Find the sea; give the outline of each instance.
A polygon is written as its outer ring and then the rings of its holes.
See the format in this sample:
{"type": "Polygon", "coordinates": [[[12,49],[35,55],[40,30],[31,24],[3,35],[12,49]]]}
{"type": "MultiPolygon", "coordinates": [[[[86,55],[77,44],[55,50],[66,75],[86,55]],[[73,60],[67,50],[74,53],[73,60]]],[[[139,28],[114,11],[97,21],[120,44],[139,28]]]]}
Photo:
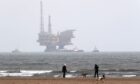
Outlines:
{"type": "Polygon", "coordinates": [[[106,77],[140,77],[140,52],[45,52],[29,52],[9,53],[2,53],[1,51],[0,56],[0,77],[11,77],[15,76],[28,77],[34,76],[38,77],[42,76],[43,77],[62,77],[62,71],[61,73],[62,67],[65,63],[68,71],[66,77],[70,77],[68,78],[75,77],[81,77],[86,75],[88,77],[93,77],[94,73],[94,66],[96,63],[99,67],[99,74],[101,77],[104,73],[106,77]]]}

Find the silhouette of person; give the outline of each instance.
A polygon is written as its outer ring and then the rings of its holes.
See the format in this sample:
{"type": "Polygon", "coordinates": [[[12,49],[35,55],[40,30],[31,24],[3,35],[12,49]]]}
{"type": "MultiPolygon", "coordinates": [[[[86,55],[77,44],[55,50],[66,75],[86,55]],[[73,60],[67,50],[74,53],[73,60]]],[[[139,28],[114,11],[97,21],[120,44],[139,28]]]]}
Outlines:
{"type": "Polygon", "coordinates": [[[67,70],[66,65],[65,63],[62,67],[63,77],[64,78],[65,78],[67,70]]]}
{"type": "Polygon", "coordinates": [[[96,78],[97,77],[98,78],[99,77],[98,73],[99,69],[99,66],[96,64],[95,63],[94,70],[95,70],[94,77],[96,78]]]}

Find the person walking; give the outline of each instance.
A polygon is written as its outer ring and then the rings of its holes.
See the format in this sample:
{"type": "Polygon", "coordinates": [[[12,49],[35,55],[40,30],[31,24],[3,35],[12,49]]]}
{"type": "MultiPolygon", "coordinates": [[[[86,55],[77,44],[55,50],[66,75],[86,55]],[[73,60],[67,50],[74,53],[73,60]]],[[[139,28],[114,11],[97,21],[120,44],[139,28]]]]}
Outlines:
{"type": "Polygon", "coordinates": [[[97,77],[98,79],[99,75],[98,73],[99,69],[99,66],[96,64],[95,63],[94,70],[95,71],[94,75],[95,79],[97,77]]]}
{"type": "Polygon", "coordinates": [[[66,76],[67,68],[65,63],[62,67],[63,78],[67,77],[66,76]]]}

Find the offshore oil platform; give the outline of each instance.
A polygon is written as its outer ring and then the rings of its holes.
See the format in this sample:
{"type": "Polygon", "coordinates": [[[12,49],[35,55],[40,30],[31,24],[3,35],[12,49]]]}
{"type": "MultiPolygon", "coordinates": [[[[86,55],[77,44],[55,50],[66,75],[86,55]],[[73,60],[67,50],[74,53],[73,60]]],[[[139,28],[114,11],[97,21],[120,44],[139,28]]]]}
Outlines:
{"type": "Polygon", "coordinates": [[[73,34],[74,30],[73,29],[60,32],[60,33],[58,32],[57,34],[53,34],[52,32],[51,17],[50,15],[48,18],[48,31],[46,32],[44,27],[44,23],[43,8],[43,4],[41,0],[40,5],[40,17],[41,15],[40,20],[40,31],[38,35],[39,38],[38,38],[37,42],[39,42],[41,46],[46,46],[45,52],[56,51],[65,51],[64,48],[66,45],[72,45],[71,39],[74,38],[73,34]]]}

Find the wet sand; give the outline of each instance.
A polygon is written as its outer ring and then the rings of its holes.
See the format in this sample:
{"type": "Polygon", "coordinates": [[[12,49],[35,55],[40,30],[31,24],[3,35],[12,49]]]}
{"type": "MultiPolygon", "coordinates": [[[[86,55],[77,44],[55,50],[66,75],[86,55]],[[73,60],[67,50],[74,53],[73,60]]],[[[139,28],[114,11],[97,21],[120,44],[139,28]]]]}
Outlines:
{"type": "Polygon", "coordinates": [[[97,80],[93,78],[64,78],[66,79],[60,78],[41,78],[43,77],[37,78],[31,78],[25,77],[27,78],[11,77],[3,77],[5,78],[0,78],[0,84],[140,84],[140,78],[108,78],[104,80],[97,80]]]}

